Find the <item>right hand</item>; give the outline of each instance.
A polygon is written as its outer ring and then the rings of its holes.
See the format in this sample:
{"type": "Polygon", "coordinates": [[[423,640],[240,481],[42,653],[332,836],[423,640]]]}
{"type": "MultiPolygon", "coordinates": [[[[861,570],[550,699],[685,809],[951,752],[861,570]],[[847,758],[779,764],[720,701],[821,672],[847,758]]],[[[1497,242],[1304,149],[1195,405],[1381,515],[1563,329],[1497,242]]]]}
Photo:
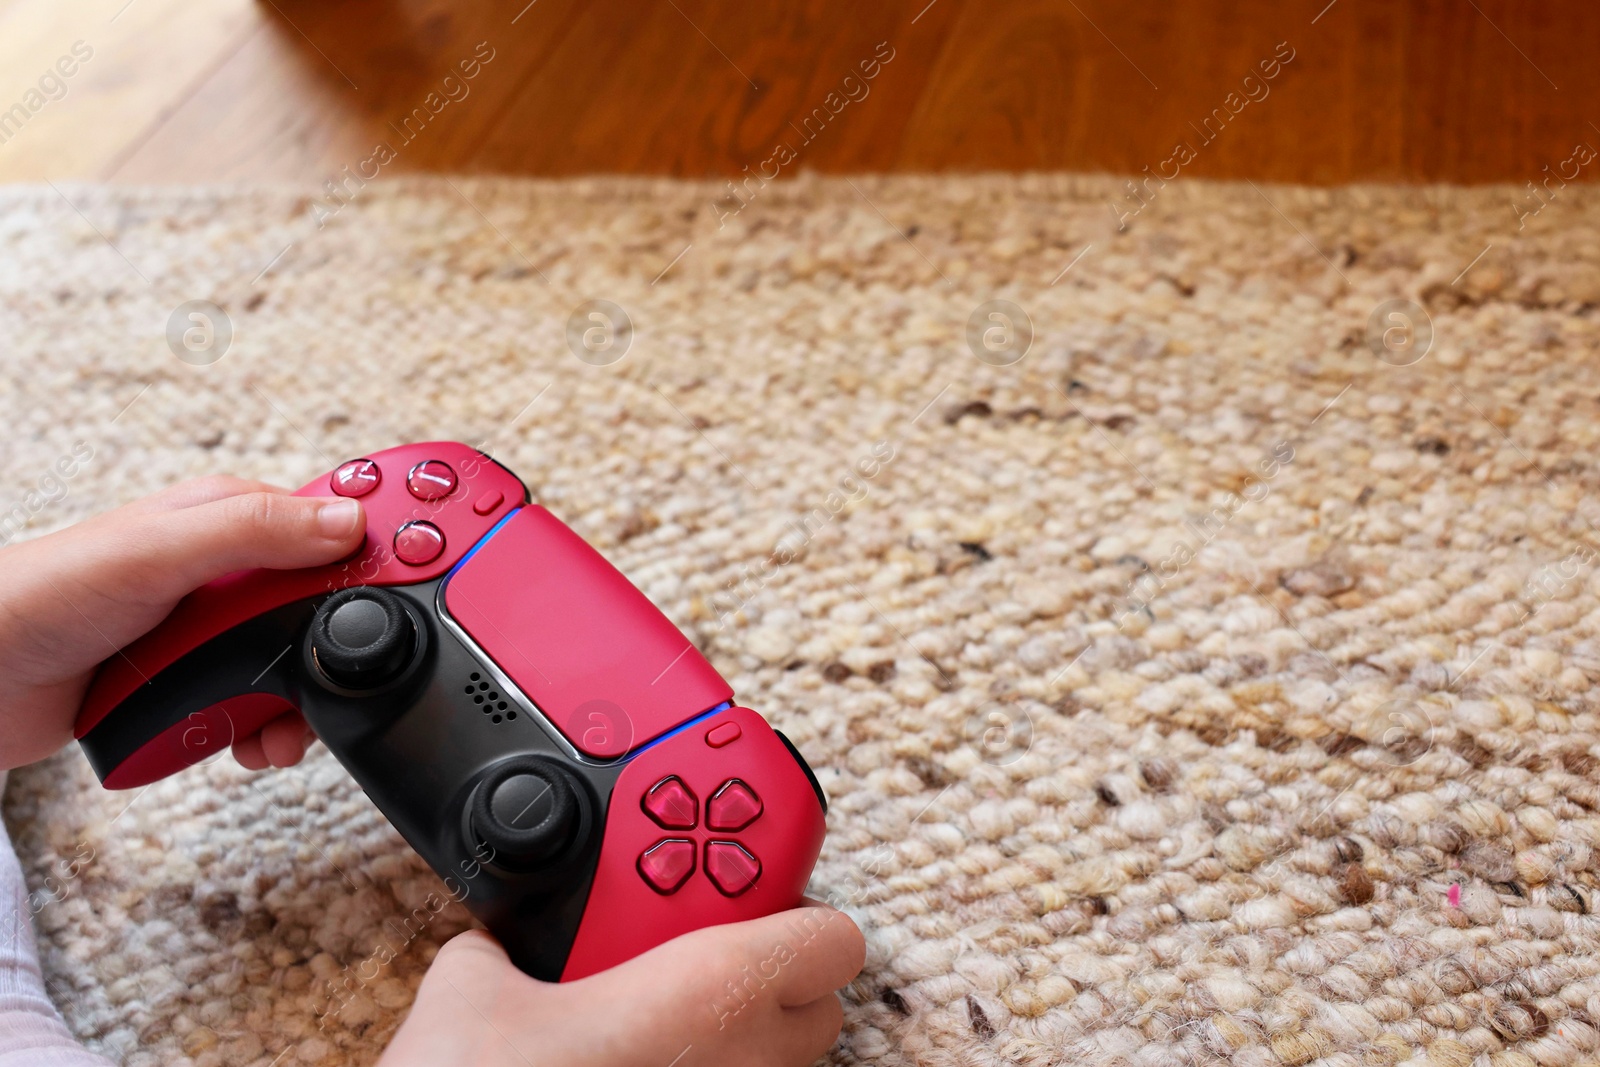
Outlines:
{"type": "Polygon", "coordinates": [[[809,900],[806,906],[758,919],[696,930],[599,974],[564,984],[541,982],[518,971],[488,933],[470,930],[444,945],[425,976],[410,1013],[380,1061],[379,1067],[438,1067],[457,1064],[490,1067],[695,1067],[702,1065],[807,1067],[831,1048],[840,1031],[843,1011],[835,992],[858,974],[864,962],[864,940],[856,924],[841,912],[809,900]]]}

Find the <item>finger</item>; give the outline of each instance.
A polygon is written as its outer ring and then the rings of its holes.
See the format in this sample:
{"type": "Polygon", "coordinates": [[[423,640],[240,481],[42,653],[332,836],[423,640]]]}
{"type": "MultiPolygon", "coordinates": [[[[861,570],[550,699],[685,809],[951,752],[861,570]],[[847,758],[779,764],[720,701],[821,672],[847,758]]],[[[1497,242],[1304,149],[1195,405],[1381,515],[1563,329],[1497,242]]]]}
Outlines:
{"type": "Polygon", "coordinates": [[[270,765],[279,768],[289,767],[300,761],[314,739],[314,735],[298,711],[290,711],[266,723],[259,732],[262,750],[270,765]]]}
{"type": "Polygon", "coordinates": [[[593,1062],[594,1043],[607,1041],[604,1025],[598,1033],[563,1033],[574,1022],[580,1022],[607,1005],[568,1000],[567,1005],[554,1006],[551,999],[561,999],[563,987],[537,981],[517,970],[499,945],[484,931],[474,929],[449,940],[438,952],[423,977],[410,1011],[380,1062],[388,1067],[421,1064],[468,1064],[485,1066],[525,1067],[534,1061],[525,1050],[532,1050],[541,1063],[593,1062]],[[572,1046],[572,1054],[564,1054],[563,1045],[572,1046]],[[575,1052],[590,1053],[588,1061],[575,1052]]]}
{"type": "Polygon", "coordinates": [[[268,483],[226,475],[214,475],[185,481],[129,503],[118,509],[123,515],[167,512],[244,494],[261,492],[287,495],[291,491],[268,483]]]}
{"type": "Polygon", "coordinates": [[[850,983],[866,959],[866,943],[849,916],[828,907],[801,907],[774,915],[694,931],[647,953],[645,959],[657,954],[706,977],[710,990],[720,990],[727,980],[754,973],[762,978],[763,997],[771,997],[779,1007],[805,1005],[850,983]]]}
{"type": "Polygon", "coordinates": [[[503,966],[510,967],[509,956],[501,944],[485,930],[473,929],[462,932],[442,946],[437,959],[447,956],[466,955],[473,961],[472,966],[485,966],[491,969],[503,966]]]}
{"type": "Polygon", "coordinates": [[[485,930],[468,930],[449,940],[440,950],[424,977],[424,984],[444,981],[451,986],[456,994],[487,1010],[504,996],[523,997],[533,995],[533,990],[550,985],[525,974],[514,966],[502,945],[485,930]]]}
{"type": "Polygon", "coordinates": [[[235,742],[231,747],[235,760],[243,767],[249,770],[258,771],[266,769],[270,764],[263,750],[261,734],[257,732],[235,742]]]}
{"type": "Polygon", "coordinates": [[[853,920],[841,911],[825,907],[804,907],[785,913],[793,918],[791,925],[797,939],[796,958],[779,981],[778,1002],[785,1006],[806,1004],[829,995],[846,985],[860,973],[865,961],[865,943],[862,933],[853,920]]]}
{"type": "Polygon", "coordinates": [[[126,596],[141,596],[149,600],[173,600],[226,573],[249,568],[297,569],[330,563],[347,555],[362,543],[365,516],[358,502],[344,498],[299,497],[278,492],[248,492],[164,512],[143,514],[110,528],[98,553],[106,582],[126,596]]]}
{"type": "Polygon", "coordinates": [[[788,1061],[798,1064],[812,1064],[834,1046],[842,1029],[843,1008],[836,994],[830,993],[806,1005],[782,1008],[782,1029],[783,1043],[789,1052],[788,1061]]]}

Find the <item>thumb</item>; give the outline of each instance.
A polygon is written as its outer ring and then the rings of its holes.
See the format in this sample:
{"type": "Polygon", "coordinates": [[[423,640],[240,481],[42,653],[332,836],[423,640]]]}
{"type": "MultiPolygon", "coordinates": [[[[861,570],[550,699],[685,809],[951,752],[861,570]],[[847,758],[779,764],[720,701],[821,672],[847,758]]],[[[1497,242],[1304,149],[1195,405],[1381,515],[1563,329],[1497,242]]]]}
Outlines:
{"type": "MultiPolygon", "coordinates": [[[[45,557],[57,579],[51,583],[92,618],[94,605],[162,605],[152,624],[181,597],[223,574],[250,568],[297,569],[330,563],[349,555],[361,545],[365,531],[365,515],[357,500],[337,497],[302,497],[264,487],[247,491],[223,491],[223,496],[182,507],[161,510],[129,505],[55,535],[65,543],[45,557]]],[[[143,630],[115,636],[127,641],[143,630]]],[[[33,543],[45,547],[50,537],[33,543]]]]}
{"type": "Polygon", "coordinates": [[[164,513],[138,516],[107,546],[145,579],[145,590],[153,597],[180,596],[226,573],[249,568],[298,569],[330,563],[350,554],[361,545],[365,532],[365,516],[359,501],[340,497],[302,497],[280,492],[263,491],[242,493],[164,513]]]}
{"type": "Polygon", "coordinates": [[[536,989],[548,985],[525,974],[513,965],[505,949],[487,931],[474,929],[456,935],[441,947],[423,978],[422,988],[418,992],[418,1002],[439,993],[438,985],[446,985],[458,996],[493,1016],[495,1007],[505,1000],[532,995],[536,989]]]}
{"type": "Polygon", "coordinates": [[[12,653],[0,678],[0,705],[6,685],[26,687],[67,686],[52,699],[75,706],[88,669],[157,624],[186,593],[226,573],[247,568],[305,568],[334,562],[354,552],[365,536],[365,515],[359,504],[349,499],[300,497],[248,482],[211,482],[189,495],[200,502],[174,508],[129,505],[60,531],[0,550],[0,647],[12,653]]]}
{"type": "Polygon", "coordinates": [[[725,999],[728,983],[738,984],[757,974],[760,993],[782,1008],[806,1005],[847,985],[863,968],[865,951],[863,935],[847,914],[824,905],[805,906],[755,919],[703,928],[678,937],[612,969],[581,981],[620,983],[631,999],[656,995],[680,999],[692,988],[690,999],[717,1006],[725,999]],[[690,983],[660,989],[658,974],[668,968],[692,973],[690,983]]]}

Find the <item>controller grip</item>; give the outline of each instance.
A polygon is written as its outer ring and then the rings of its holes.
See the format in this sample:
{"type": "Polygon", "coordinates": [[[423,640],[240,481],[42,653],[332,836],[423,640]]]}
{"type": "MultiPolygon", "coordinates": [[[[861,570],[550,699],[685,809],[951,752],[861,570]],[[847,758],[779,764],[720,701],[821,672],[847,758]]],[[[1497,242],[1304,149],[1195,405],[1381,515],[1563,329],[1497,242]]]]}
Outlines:
{"type": "Polygon", "coordinates": [[[276,716],[299,707],[298,688],[282,662],[291,658],[288,649],[310,608],[308,603],[275,609],[231,629],[179,657],[166,669],[158,670],[130,694],[100,711],[92,726],[87,715],[79,721],[79,744],[106,788],[122,789],[142,787],[225,750],[236,740],[255,732],[276,716]]]}
{"type": "Polygon", "coordinates": [[[525,503],[529,493],[519,478],[475,448],[456,442],[432,442],[391,448],[345,464],[295,491],[298,496],[359,495],[367,516],[367,532],[362,546],[350,559],[298,571],[246,570],[223,576],[185,596],[161,624],[102,663],[88,689],[74,731],[97,774],[108,788],[136,788],[197,763],[300,703],[292,668],[297,642],[320,597],[353,586],[411,586],[439,578],[464,559],[483,538],[525,503]],[[400,551],[402,532],[421,522],[438,534],[442,550],[424,562],[408,562],[400,551]],[[434,493],[416,481],[442,467],[453,477],[449,491],[434,493]],[[340,475],[358,464],[370,483],[353,489],[340,475]]]}

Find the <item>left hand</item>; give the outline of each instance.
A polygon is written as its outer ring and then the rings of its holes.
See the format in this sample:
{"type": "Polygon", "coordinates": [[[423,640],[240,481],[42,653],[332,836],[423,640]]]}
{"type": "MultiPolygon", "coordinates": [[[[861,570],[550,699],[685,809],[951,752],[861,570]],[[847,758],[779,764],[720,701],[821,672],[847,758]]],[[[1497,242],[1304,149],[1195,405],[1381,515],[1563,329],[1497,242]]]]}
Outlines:
{"type": "MultiPolygon", "coordinates": [[[[97,664],[160,623],[186,593],[224,574],[247,568],[297,569],[327,564],[351,554],[362,542],[366,519],[357,501],[336,497],[297,497],[277,486],[218,475],[187,482],[44,537],[0,549],[0,771],[42,759],[69,742],[84,694],[97,664]]],[[[234,756],[249,769],[290,765],[300,760],[314,737],[298,713],[290,711],[233,744],[234,756]]]]}

